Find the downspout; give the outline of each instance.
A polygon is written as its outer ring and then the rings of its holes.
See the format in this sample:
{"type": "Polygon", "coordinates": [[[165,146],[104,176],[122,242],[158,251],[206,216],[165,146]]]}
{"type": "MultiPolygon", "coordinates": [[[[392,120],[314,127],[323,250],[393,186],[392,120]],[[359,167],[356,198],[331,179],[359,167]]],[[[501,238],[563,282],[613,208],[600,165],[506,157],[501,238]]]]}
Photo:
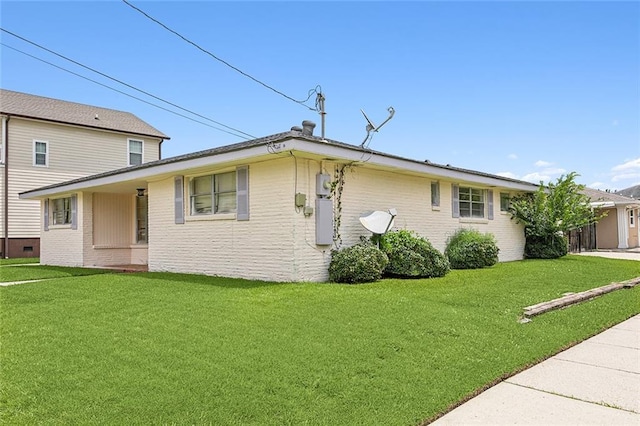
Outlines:
{"type": "Polygon", "coordinates": [[[8,171],[9,167],[8,162],[9,157],[8,155],[9,147],[8,128],[8,124],[10,117],[9,115],[2,117],[2,139],[4,162],[3,200],[3,211],[4,215],[3,219],[4,241],[4,248],[3,250],[5,258],[9,258],[9,222],[8,217],[9,213],[8,210],[9,206],[8,203],[9,175],[8,171]]]}
{"type": "Polygon", "coordinates": [[[164,140],[165,139],[160,139],[159,145],[158,148],[159,149],[158,154],[158,160],[162,159],[162,144],[164,140]]]}

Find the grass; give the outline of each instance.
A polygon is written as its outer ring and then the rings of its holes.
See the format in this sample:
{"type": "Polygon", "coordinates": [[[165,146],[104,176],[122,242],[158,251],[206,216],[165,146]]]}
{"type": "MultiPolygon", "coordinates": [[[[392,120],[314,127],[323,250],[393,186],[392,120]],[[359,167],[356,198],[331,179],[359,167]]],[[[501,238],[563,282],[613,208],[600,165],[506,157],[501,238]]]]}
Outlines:
{"type": "Polygon", "coordinates": [[[444,278],[425,280],[389,280],[358,286],[327,284],[281,284],[177,274],[149,273],[74,277],[0,288],[2,349],[0,353],[0,424],[137,424],[300,425],[382,425],[419,424],[491,383],[640,312],[640,288],[616,291],[585,303],[536,317],[528,325],[517,322],[524,306],[640,275],[640,262],[576,256],[554,260],[511,262],[483,270],[453,271],[444,278]]]}
{"type": "Polygon", "coordinates": [[[0,282],[6,282],[23,281],[45,279],[70,277],[75,276],[82,276],[110,273],[114,271],[90,268],[50,266],[46,265],[27,265],[9,264],[5,264],[0,266],[0,282]]]}
{"type": "Polygon", "coordinates": [[[6,259],[4,258],[0,258],[0,266],[9,265],[24,264],[28,264],[39,263],[39,258],[10,258],[6,259]]]}

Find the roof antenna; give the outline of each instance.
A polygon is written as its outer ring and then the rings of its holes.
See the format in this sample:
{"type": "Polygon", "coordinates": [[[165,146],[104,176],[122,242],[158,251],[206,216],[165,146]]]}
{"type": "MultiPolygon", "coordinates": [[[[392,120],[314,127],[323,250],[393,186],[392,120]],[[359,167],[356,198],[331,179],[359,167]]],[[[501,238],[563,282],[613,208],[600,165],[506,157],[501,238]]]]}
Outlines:
{"type": "Polygon", "coordinates": [[[390,106],[387,110],[389,111],[389,116],[386,120],[376,127],[361,108],[361,111],[365,118],[368,123],[366,127],[367,134],[360,146],[361,148],[365,148],[365,144],[371,139],[373,132],[377,132],[382,126],[392,119],[395,113],[394,108],[390,106]]]}

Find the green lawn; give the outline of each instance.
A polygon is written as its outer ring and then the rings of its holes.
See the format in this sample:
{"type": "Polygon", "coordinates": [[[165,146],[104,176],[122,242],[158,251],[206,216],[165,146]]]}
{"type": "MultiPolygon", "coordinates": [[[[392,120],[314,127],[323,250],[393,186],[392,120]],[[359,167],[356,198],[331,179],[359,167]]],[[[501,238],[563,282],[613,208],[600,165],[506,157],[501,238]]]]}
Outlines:
{"type": "Polygon", "coordinates": [[[419,424],[487,385],[640,312],[640,288],[617,291],[585,303],[542,315],[525,325],[517,322],[523,307],[573,292],[640,276],[640,262],[575,256],[554,260],[504,263],[485,270],[453,271],[444,278],[425,280],[389,280],[357,286],[330,284],[283,284],[161,273],[115,274],[72,277],[0,288],[1,352],[0,424],[64,424],[403,425],[419,424]]]}
{"type": "Polygon", "coordinates": [[[8,259],[0,258],[0,266],[6,265],[23,264],[28,264],[39,263],[39,258],[10,258],[8,259]]]}
{"type": "Polygon", "coordinates": [[[89,268],[76,268],[55,266],[39,265],[17,265],[9,264],[0,265],[0,282],[9,282],[68,277],[77,276],[82,276],[109,273],[114,271],[89,268]]]}

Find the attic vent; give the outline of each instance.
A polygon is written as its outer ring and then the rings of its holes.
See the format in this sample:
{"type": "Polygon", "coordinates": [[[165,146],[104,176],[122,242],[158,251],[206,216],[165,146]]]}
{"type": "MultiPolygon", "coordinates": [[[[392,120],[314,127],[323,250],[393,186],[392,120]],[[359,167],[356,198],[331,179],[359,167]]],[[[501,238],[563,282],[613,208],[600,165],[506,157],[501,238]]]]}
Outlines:
{"type": "Polygon", "coordinates": [[[302,131],[303,129],[299,126],[293,126],[292,128],[291,126],[291,131],[303,132],[302,131]]]}
{"type": "Polygon", "coordinates": [[[313,131],[316,126],[317,125],[313,122],[308,120],[304,120],[302,123],[302,134],[305,136],[313,136],[313,131]]]}

